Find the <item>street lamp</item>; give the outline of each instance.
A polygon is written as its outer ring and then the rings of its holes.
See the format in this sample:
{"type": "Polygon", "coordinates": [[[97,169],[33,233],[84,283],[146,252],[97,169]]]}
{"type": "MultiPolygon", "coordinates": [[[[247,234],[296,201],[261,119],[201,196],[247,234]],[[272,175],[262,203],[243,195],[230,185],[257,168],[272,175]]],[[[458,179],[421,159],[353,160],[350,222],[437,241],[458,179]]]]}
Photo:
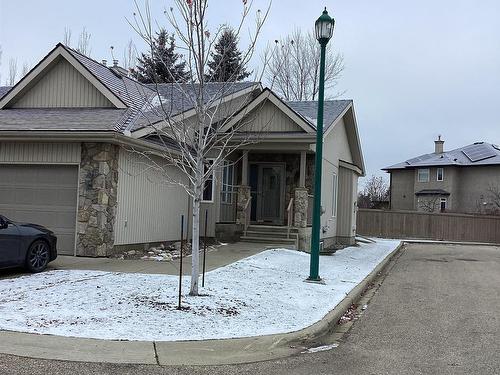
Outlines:
{"type": "Polygon", "coordinates": [[[321,48],[319,79],[318,108],[317,118],[315,164],[314,200],[311,241],[311,250],[310,273],[307,281],[320,281],[319,272],[319,255],[321,216],[321,192],[322,170],[323,138],[323,118],[324,96],[325,64],[325,56],[326,46],[333,34],[334,26],[334,19],[329,16],[325,6],[325,10],[315,23],[315,35],[320,44],[321,48]]]}

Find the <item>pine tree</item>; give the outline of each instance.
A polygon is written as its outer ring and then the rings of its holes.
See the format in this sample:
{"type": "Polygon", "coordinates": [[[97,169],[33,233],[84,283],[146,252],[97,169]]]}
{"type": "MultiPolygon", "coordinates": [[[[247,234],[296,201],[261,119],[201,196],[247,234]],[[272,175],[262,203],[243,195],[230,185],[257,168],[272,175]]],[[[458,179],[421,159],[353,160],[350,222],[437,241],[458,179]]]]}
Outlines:
{"type": "Polygon", "coordinates": [[[169,35],[165,29],[160,29],[156,36],[152,42],[152,53],[147,54],[142,53],[138,61],[137,69],[135,75],[138,80],[143,83],[161,83],[186,82],[189,76],[185,69],[186,63],[180,60],[182,56],[175,52],[175,40],[173,34],[169,35]]]}
{"type": "Polygon", "coordinates": [[[241,53],[238,49],[237,43],[238,41],[235,33],[231,28],[226,28],[220,36],[214,47],[215,51],[211,53],[211,59],[208,63],[209,70],[206,76],[206,80],[210,82],[227,82],[240,81],[248,77],[251,73],[247,71],[243,65],[242,61],[241,53]]]}

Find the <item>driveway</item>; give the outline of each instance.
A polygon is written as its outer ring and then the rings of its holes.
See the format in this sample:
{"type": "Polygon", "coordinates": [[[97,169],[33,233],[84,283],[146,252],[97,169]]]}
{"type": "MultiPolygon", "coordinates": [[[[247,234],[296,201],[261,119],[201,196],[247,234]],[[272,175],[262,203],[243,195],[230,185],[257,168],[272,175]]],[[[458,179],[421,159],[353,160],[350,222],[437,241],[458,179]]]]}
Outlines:
{"type": "Polygon", "coordinates": [[[500,247],[417,244],[409,246],[393,264],[380,287],[363,314],[344,337],[339,347],[329,351],[311,354],[305,354],[281,360],[235,366],[197,367],[120,366],[36,360],[0,355],[0,373],[19,374],[55,373],[60,374],[137,374],[274,374],[472,374],[500,374],[500,323],[499,319],[500,303],[500,247]]]}

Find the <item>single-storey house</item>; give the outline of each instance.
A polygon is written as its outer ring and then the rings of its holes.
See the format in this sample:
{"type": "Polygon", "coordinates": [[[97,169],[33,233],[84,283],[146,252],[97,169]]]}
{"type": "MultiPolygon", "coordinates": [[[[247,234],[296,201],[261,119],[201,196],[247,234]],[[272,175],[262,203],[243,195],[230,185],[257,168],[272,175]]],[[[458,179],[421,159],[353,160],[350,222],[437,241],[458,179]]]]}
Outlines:
{"type": "Polygon", "coordinates": [[[427,212],[454,212],[465,213],[498,214],[500,210],[500,147],[486,142],[478,142],[448,151],[444,151],[444,142],[440,137],[435,142],[434,152],[418,156],[397,164],[384,168],[390,175],[390,208],[394,210],[413,210],[427,212]]]}
{"type": "MultiPolygon", "coordinates": [[[[36,222],[53,230],[59,238],[58,247],[61,254],[85,256],[106,256],[130,246],[180,240],[180,215],[189,216],[190,200],[181,186],[166,183],[163,175],[145,161],[141,151],[147,151],[159,163],[168,143],[160,142],[144,108],[160,96],[169,103],[172,116],[181,116],[186,121],[191,121],[194,113],[192,106],[184,102],[171,84],[144,85],[131,78],[118,65],[106,66],[62,44],[58,45],[13,87],[0,87],[0,213],[14,220],[36,222]]],[[[245,122],[242,132],[261,132],[258,140],[239,149],[215,172],[212,180],[205,187],[202,211],[208,210],[208,236],[252,241],[269,235],[270,225],[274,236],[286,232],[286,238],[305,251],[308,247],[316,130],[316,102],[286,102],[270,90],[255,82],[242,82],[228,85],[229,89],[221,90],[222,84],[214,83],[205,86],[206,95],[218,95],[217,101],[221,108],[238,105],[242,107],[225,125],[229,127],[245,122]]],[[[334,100],[325,102],[322,238],[326,247],[337,242],[352,243],[355,235],[357,180],[365,171],[353,104],[350,100],[334,100]]],[[[169,175],[185,178],[175,166],[169,166],[169,175]]]]}

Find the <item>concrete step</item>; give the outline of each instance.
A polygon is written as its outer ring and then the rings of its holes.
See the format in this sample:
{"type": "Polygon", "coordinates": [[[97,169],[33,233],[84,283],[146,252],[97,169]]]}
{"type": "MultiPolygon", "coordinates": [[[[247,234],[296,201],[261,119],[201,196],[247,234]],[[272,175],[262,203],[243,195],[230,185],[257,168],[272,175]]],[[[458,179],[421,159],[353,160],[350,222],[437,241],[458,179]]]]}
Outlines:
{"type": "MultiPolygon", "coordinates": [[[[286,226],[261,225],[260,225],[252,224],[248,226],[248,231],[264,232],[281,233],[287,233],[288,227],[286,226]]],[[[298,232],[297,228],[290,228],[290,233],[298,233],[298,232]]]]}
{"type": "Polygon", "coordinates": [[[294,245],[295,247],[296,243],[296,240],[292,239],[280,238],[267,238],[251,236],[242,236],[240,240],[243,242],[265,243],[272,244],[294,245]]]}
{"type": "Polygon", "coordinates": [[[299,234],[290,232],[290,238],[287,237],[287,233],[286,232],[280,233],[282,232],[265,232],[253,230],[247,230],[246,235],[250,237],[274,238],[287,239],[297,239],[299,234]]]}

